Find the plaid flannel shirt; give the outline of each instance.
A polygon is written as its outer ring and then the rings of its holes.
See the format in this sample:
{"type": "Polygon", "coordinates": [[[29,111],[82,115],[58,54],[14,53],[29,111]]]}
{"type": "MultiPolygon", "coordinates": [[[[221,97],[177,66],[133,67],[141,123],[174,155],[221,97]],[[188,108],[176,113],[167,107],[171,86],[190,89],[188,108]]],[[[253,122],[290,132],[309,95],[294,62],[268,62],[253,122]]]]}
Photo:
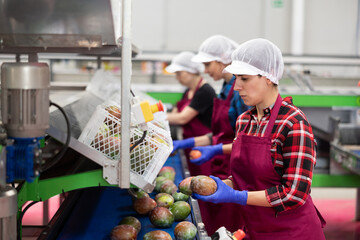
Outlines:
{"type": "MultiPolygon", "coordinates": [[[[313,171],[316,161],[316,145],[310,124],[308,122],[306,117],[302,111],[293,105],[291,97],[286,97],[282,102],[281,106],[272,131],[272,138],[271,155],[274,168],[279,175],[281,184],[270,188],[266,189],[266,196],[268,201],[275,209],[277,213],[288,210],[297,208],[303,205],[310,193],[313,171]]],[[[258,124],[256,119],[257,113],[256,108],[252,108],[239,117],[236,126],[238,135],[242,130],[250,119],[251,122],[245,134],[256,136],[264,136],[268,121],[270,117],[272,106],[264,110],[264,115],[258,124]]]]}

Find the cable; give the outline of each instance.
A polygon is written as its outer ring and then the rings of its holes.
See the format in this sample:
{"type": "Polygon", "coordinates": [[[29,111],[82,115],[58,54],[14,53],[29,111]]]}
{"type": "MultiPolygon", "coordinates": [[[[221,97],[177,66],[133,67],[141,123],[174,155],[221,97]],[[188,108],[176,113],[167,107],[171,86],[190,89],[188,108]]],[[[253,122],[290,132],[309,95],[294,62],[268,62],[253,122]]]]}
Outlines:
{"type": "Polygon", "coordinates": [[[131,89],[130,90],[130,91],[133,97],[135,97],[135,95],[131,89]]]}
{"type": "Polygon", "coordinates": [[[22,220],[25,213],[30,207],[39,202],[40,201],[32,201],[32,202],[28,204],[20,214],[17,220],[17,239],[20,240],[21,240],[20,232],[22,223],[22,220]]]}
{"type": "Polygon", "coordinates": [[[45,171],[52,167],[53,166],[63,157],[69,146],[70,141],[71,137],[70,121],[69,121],[68,117],[65,112],[64,109],[57,104],[50,101],[50,106],[52,105],[58,108],[63,115],[65,119],[67,126],[67,136],[66,141],[63,146],[63,147],[59,153],[55,155],[52,159],[48,160],[41,168],[41,172],[45,171]]]}
{"type": "Polygon", "coordinates": [[[146,129],[143,133],[142,137],[136,142],[135,143],[135,144],[130,147],[130,152],[143,141],[146,136],[147,132],[146,129]]]}

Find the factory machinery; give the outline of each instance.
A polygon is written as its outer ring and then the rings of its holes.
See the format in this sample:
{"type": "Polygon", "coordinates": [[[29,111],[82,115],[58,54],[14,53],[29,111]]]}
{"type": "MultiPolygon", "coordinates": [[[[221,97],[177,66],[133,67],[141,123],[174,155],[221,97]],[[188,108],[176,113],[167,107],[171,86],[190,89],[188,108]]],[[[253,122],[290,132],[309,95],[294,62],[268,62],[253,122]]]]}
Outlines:
{"type": "MultiPolygon", "coordinates": [[[[105,239],[123,214],[130,214],[131,198],[126,190],[134,185],[151,193],[153,186],[153,178],[172,149],[172,143],[168,136],[166,127],[162,130],[150,122],[154,113],[161,108],[161,104],[139,100],[130,90],[131,60],[139,51],[129,40],[131,0],[114,1],[94,0],[38,0],[34,1],[6,0],[0,2],[0,54],[10,56],[11,61],[1,64],[1,118],[0,139],[1,143],[0,166],[0,239],[21,239],[21,221],[25,211],[36,203],[60,194],[65,200],[54,217],[38,235],[38,239],[105,239]],[[51,101],[50,80],[50,70],[48,64],[38,60],[50,53],[86,56],[100,62],[103,57],[121,58],[122,76],[118,93],[107,100],[89,90],[67,104],[51,101]],[[130,145],[141,145],[140,139],[156,135],[168,143],[157,146],[159,153],[156,158],[161,160],[158,164],[135,167],[137,163],[123,159],[132,159],[130,145]],[[112,151],[107,152],[96,149],[96,132],[91,131],[105,120],[110,127],[117,121],[121,121],[121,128],[117,130],[121,139],[112,151]],[[114,119],[103,110],[116,105],[121,111],[121,117],[114,119]],[[104,117],[100,120],[94,120],[93,114],[104,117]],[[135,122],[140,128],[136,130],[131,124],[135,122]],[[152,171],[147,171],[147,166],[153,166],[152,171]]],[[[297,76],[287,71],[298,87],[295,91],[289,88],[281,89],[282,96],[293,95],[295,104],[305,112],[314,128],[321,152],[317,165],[321,165],[321,158],[330,158],[336,166],[330,166],[330,171],[314,175],[313,186],[340,187],[359,187],[360,159],[360,105],[359,90],[352,90],[344,95],[315,91],[307,74],[297,76]],[[343,168],[351,172],[342,173],[343,168]],[[302,94],[298,93],[300,87],[302,94]]],[[[177,171],[176,184],[189,175],[184,159],[177,155],[169,158],[166,164],[174,167],[177,171]]],[[[198,228],[197,239],[209,239],[202,224],[196,200],[191,200],[192,213],[187,220],[194,222],[198,228]]],[[[154,92],[150,93],[156,99],[161,93],[161,99],[166,100],[168,92],[154,92]]],[[[356,219],[360,219],[359,190],[356,219]]],[[[148,220],[143,218],[142,223],[145,227],[152,228],[148,220]]]]}
{"type": "MultiPolygon", "coordinates": [[[[129,212],[125,211],[116,212],[116,208],[125,208],[132,204],[128,189],[132,187],[141,188],[149,193],[153,190],[155,177],[168,158],[172,150],[172,141],[168,127],[158,111],[164,111],[162,103],[148,99],[143,99],[130,90],[131,66],[131,58],[137,55],[138,49],[130,43],[131,13],[131,1],[127,0],[118,1],[90,0],[38,0],[34,1],[7,0],[0,2],[0,53],[10,60],[1,64],[1,105],[0,204],[0,239],[9,240],[22,238],[22,219],[27,209],[39,202],[43,202],[58,194],[64,200],[56,214],[37,234],[38,239],[84,239],[103,239],[109,236],[111,229],[118,224],[119,217],[129,212]],[[82,92],[78,97],[72,96],[72,101],[64,103],[64,98],[60,97],[58,102],[51,101],[49,64],[38,59],[45,58],[47,54],[60,54],[71,57],[76,56],[84,56],[96,59],[100,65],[102,57],[111,57],[121,59],[121,80],[111,96],[106,96],[89,91],[82,92]],[[107,218],[103,225],[95,221],[89,222],[89,208],[94,211],[93,218],[102,222],[99,216],[107,218]],[[100,204],[102,199],[114,201],[100,204]],[[103,207],[107,207],[108,213],[104,215],[103,207]],[[95,207],[100,209],[97,214],[95,207]]],[[[192,201],[192,215],[187,219],[201,225],[197,238],[207,239],[207,235],[202,225],[196,201],[192,201]]],[[[178,156],[170,157],[178,160],[169,161],[178,169],[177,178],[178,182],[188,175],[178,156]]],[[[151,229],[149,222],[144,218],[143,223],[151,229]]]]}

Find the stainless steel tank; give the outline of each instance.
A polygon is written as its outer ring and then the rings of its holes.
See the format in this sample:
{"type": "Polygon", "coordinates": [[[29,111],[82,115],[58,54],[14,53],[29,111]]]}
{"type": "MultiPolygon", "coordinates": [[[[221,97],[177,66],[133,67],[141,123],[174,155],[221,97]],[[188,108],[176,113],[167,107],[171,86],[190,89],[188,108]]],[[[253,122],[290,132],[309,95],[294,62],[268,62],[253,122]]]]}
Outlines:
{"type": "Polygon", "coordinates": [[[49,68],[46,63],[3,63],[1,69],[1,111],[3,124],[4,124],[9,137],[30,138],[45,136],[45,131],[49,126],[49,95],[50,77],[49,68]]]}

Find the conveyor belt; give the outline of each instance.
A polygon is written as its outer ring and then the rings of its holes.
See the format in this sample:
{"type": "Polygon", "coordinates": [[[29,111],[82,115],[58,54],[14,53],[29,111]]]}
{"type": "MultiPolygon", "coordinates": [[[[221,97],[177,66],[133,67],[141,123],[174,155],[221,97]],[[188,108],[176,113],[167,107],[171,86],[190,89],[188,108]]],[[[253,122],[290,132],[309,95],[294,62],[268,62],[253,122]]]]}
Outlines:
{"type": "MultiPolygon", "coordinates": [[[[177,222],[173,223],[171,228],[155,228],[150,222],[148,216],[143,216],[136,213],[133,208],[131,196],[126,189],[121,189],[113,187],[99,187],[86,189],[77,202],[75,207],[58,237],[58,239],[110,239],[109,235],[111,231],[119,222],[124,217],[129,216],[133,216],[139,219],[142,225],[142,229],[138,235],[137,239],[143,239],[144,234],[150,231],[157,230],[162,230],[168,232],[175,240],[173,232],[177,222]]],[[[164,166],[173,166],[176,172],[175,184],[178,185],[183,178],[183,169],[181,163],[179,154],[176,155],[171,157],[170,156],[164,166]]],[[[194,222],[192,214],[191,213],[186,220],[194,222]]],[[[156,194],[155,192],[150,194],[153,199],[156,194]]]]}

